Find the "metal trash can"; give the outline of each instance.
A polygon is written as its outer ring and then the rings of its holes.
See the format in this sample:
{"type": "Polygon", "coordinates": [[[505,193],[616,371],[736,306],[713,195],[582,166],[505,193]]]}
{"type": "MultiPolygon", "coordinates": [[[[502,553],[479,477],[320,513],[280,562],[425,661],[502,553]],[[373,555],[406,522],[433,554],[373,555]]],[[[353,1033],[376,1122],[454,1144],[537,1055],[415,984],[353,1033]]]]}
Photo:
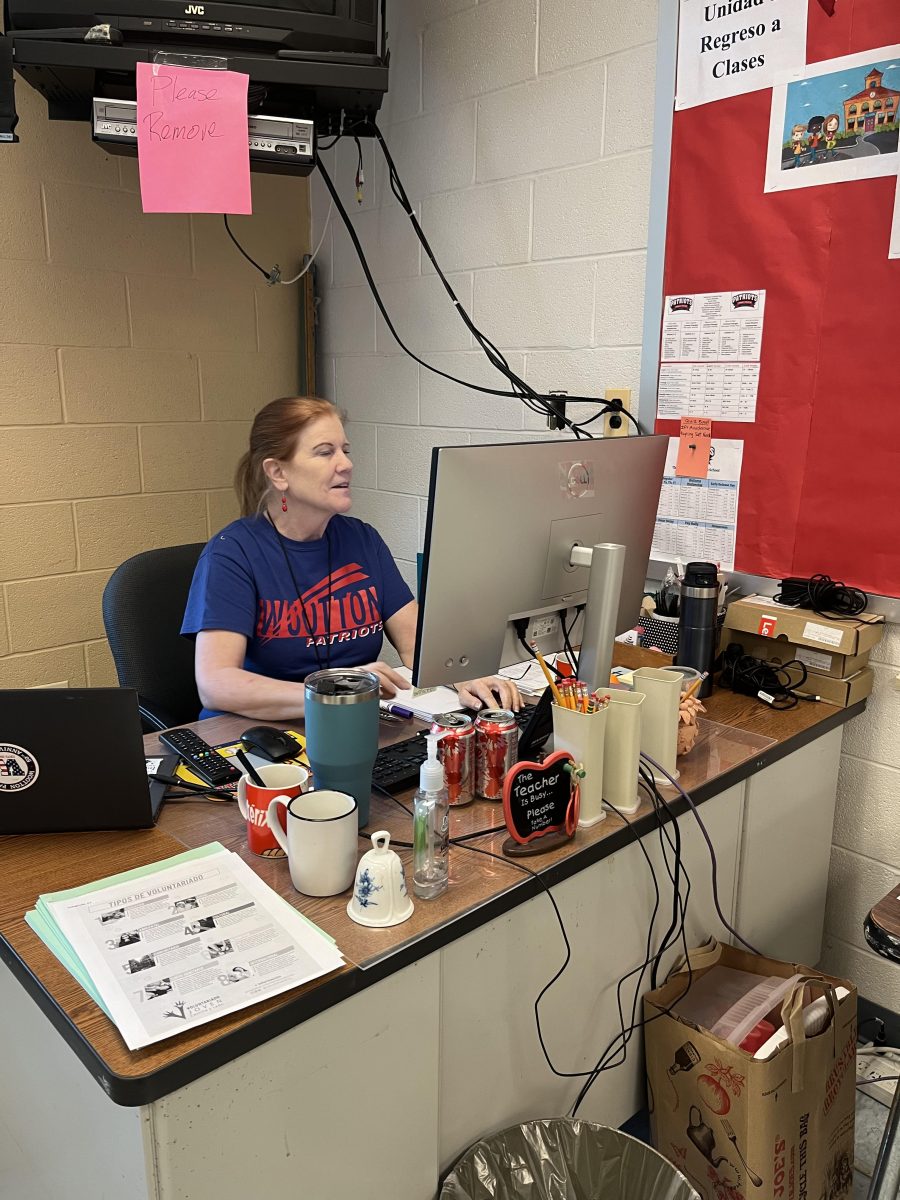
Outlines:
{"type": "Polygon", "coordinates": [[[584,1121],[558,1118],[517,1124],[476,1142],[461,1156],[445,1179],[438,1200],[701,1200],[688,1180],[651,1147],[616,1129],[584,1121]]]}

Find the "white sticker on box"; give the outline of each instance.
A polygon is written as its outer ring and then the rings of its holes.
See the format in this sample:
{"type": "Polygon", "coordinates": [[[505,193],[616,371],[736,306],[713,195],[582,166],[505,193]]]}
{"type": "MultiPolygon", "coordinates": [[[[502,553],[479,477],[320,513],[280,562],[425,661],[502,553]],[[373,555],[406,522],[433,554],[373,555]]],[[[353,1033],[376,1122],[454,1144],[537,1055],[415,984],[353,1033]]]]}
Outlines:
{"type": "Polygon", "coordinates": [[[842,639],[842,631],[810,621],[805,624],[802,636],[807,639],[836,647],[840,646],[842,639]]]}
{"type": "Polygon", "coordinates": [[[796,650],[796,658],[805,665],[821,671],[829,671],[832,667],[834,656],[825,652],[821,652],[801,647],[796,650]]]}

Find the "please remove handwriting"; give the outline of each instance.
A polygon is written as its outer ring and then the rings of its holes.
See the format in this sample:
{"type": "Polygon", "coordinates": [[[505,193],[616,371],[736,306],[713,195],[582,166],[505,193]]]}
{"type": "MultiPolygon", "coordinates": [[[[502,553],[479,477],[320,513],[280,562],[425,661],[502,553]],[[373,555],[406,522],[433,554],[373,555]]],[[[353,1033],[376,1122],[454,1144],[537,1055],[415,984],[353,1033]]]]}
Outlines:
{"type": "Polygon", "coordinates": [[[213,86],[203,87],[179,84],[179,76],[175,75],[153,75],[151,82],[151,103],[164,106],[151,109],[142,119],[147,129],[149,140],[161,142],[188,141],[204,141],[225,136],[222,132],[217,132],[214,105],[218,98],[218,88],[213,86]],[[210,117],[197,119],[194,111],[182,122],[178,121],[175,107],[180,103],[210,105],[210,117]]]}

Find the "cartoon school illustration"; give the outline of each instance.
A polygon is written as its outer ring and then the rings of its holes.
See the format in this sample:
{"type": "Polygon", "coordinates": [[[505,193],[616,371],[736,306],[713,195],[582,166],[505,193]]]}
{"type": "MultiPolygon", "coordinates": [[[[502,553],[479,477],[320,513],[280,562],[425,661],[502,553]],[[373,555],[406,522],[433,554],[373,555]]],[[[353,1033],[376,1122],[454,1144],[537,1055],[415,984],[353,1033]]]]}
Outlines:
{"type": "Polygon", "coordinates": [[[781,160],[781,170],[792,170],[868,156],[896,153],[898,148],[898,116],[900,105],[900,63],[882,62],[870,65],[868,69],[852,68],[789,84],[786,108],[781,160]]]}

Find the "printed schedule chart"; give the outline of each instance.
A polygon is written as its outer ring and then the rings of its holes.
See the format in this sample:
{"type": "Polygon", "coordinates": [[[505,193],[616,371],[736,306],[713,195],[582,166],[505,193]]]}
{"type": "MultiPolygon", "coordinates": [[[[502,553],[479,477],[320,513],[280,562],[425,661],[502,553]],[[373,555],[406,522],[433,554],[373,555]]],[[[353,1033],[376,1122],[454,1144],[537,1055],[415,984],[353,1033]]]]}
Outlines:
{"type": "Polygon", "coordinates": [[[683,416],[702,416],[718,420],[754,422],[756,413],[765,304],[765,290],[665,296],[658,390],[658,419],[677,419],[683,416]]]}
{"type": "Polygon", "coordinates": [[[678,476],[675,472],[679,439],[673,437],[670,441],[653,539],[652,556],[664,559],[702,559],[717,563],[724,569],[733,569],[743,442],[714,438],[708,478],[678,476]]]}

